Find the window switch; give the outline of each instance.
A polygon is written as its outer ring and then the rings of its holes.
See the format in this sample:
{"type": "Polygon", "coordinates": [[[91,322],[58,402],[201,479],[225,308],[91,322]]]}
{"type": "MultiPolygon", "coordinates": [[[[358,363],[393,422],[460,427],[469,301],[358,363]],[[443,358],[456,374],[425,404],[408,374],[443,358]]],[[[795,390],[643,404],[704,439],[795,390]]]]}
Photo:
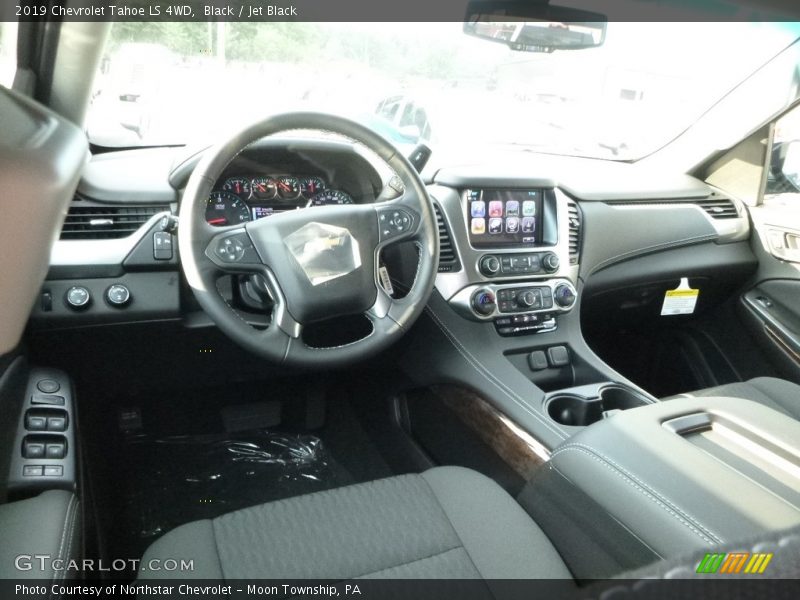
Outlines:
{"type": "Polygon", "coordinates": [[[25,440],[23,442],[22,454],[24,458],[33,459],[43,458],[45,455],[45,444],[41,442],[25,440]]]}
{"type": "Polygon", "coordinates": [[[45,454],[46,458],[55,459],[63,459],[66,454],[66,446],[65,442],[52,442],[46,444],[46,449],[45,454]]]}
{"type": "Polygon", "coordinates": [[[27,414],[25,418],[25,428],[30,431],[43,431],[47,429],[47,418],[43,416],[27,414]]]}
{"type": "Polygon", "coordinates": [[[53,431],[62,432],[66,430],[67,424],[66,417],[57,417],[47,417],[47,431],[53,431]]]}

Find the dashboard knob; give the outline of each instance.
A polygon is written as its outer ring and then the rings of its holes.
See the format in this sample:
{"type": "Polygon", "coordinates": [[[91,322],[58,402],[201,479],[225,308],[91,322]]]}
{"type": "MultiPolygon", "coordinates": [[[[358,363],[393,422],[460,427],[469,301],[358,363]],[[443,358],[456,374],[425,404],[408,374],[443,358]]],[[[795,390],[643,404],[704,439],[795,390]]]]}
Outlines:
{"type": "Polygon", "coordinates": [[[91,295],[88,289],[82,286],[73,286],[67,290],[65,297],[66,304],[71,308],[75,310],[80,310],[86,308],[89,304],[91,300],[91,295]]]}
{"type": "Polygon", "coordinates": [[[485,289],[479,289],[473,294],[472,301],[472,306],[476,313],[480,315],[487,316],[494,313],[496,306],[496,302],[494,294],[492,291],[485,289]]]}
{"type": "Polygon", "coordinates": [[[106,299],[109,304],[115,307],[122,307],[129,303],[131,296],[130,290],[125,285],[119,284],[115,284],[106,289],[106,299]]]}
{"type": "Polygon", "coordinates": [[[517,304],[525,308],[533,306],[535,302],[536,298],[535,294],[529,290],[517,295],[517,304]]]}
{"type": "Polygon", "coordinates": [[[496,256],[491,255],[487,255],[482,257],[479,267],[481,272],[482,273],[487,276],[492,276],[498,273],[500,269],[500,262],[496,256]]]}
{"type": "Polygon", "coordinates": [[[543,267],[548,273],[552,273],[558,270],[560,265],[560,261],[558,257],[555,253],[549,252],[544,257],[542,260],[543,267]]]}
{"type": "Polygon", "coordinates": [[[559,306],[563,308],[569,308],[573,306],[576,300],[576,295],[574,289],[569,285],[565,283],[560,283],[555,287],[554,294],[554,299],[556,303],[559,306]]]}

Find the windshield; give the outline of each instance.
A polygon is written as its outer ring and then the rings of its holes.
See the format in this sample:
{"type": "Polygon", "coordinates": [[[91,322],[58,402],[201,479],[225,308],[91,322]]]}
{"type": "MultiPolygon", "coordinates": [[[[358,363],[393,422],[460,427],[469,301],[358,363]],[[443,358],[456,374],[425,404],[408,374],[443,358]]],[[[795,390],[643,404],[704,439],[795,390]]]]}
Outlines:
{"type": "Polygon", "coordinates": [[[461,23],[234,23],[115,23],[96,80],[87,125],[91,142],[101,146],[119,147],[187,144],[213,141],[242,124],[272,113],[296,110],[319,110],[346,115],[370,126],[402,148],[423,141],[435,149],[453,147],[520,146],[542,152],[631,160],[647,155],[679,134],[743,79],[793,41],[796,32],[785,23],[609,23],[605,44],[597,48],[549,53],[525,53],[463,34],[461,23]]]}

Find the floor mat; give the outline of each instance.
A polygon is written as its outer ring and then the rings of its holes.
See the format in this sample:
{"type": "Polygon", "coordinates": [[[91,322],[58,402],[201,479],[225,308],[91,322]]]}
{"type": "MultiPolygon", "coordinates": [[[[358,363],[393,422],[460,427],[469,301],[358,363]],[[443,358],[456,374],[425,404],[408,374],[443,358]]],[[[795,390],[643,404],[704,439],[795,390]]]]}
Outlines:
{"type": "Polygon", "coordinates": [[[333,457],[319,437],[305,434],[289,434],[262,430],[233,434],[179,436],[156,438],[145,436],[131,438],[121,445],[122,459],[128,467],[123,484],[125,488],[111,535],[118,543],[117,553],[122,556],[140,556],[151,543],[168,531],[184,523],[211,518],[242,508],[278,499],[319,491],[353,483],[353,478],[333,457]]]}

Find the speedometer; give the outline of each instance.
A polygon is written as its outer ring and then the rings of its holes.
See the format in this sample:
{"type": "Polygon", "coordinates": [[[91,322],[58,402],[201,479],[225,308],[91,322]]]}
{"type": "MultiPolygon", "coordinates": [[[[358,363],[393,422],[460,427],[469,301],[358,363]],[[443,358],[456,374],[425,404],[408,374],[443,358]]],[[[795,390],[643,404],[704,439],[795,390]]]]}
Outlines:
{"type": "Polygon", "coordinates": [[[353,198],[344,192],[339,190],[326,190],[314,195],[307,206],[315,206],[338,205],[353,204],[353,198]]]}
{"type": "Polygon", "coordinates": [[[219,226],[232,225],[246,222],[251,220],[249,209],[243,200],[234,194],[224,191],[211,192],[207,203],[205,216],[208,223],[215,226],[219,226]]]}

